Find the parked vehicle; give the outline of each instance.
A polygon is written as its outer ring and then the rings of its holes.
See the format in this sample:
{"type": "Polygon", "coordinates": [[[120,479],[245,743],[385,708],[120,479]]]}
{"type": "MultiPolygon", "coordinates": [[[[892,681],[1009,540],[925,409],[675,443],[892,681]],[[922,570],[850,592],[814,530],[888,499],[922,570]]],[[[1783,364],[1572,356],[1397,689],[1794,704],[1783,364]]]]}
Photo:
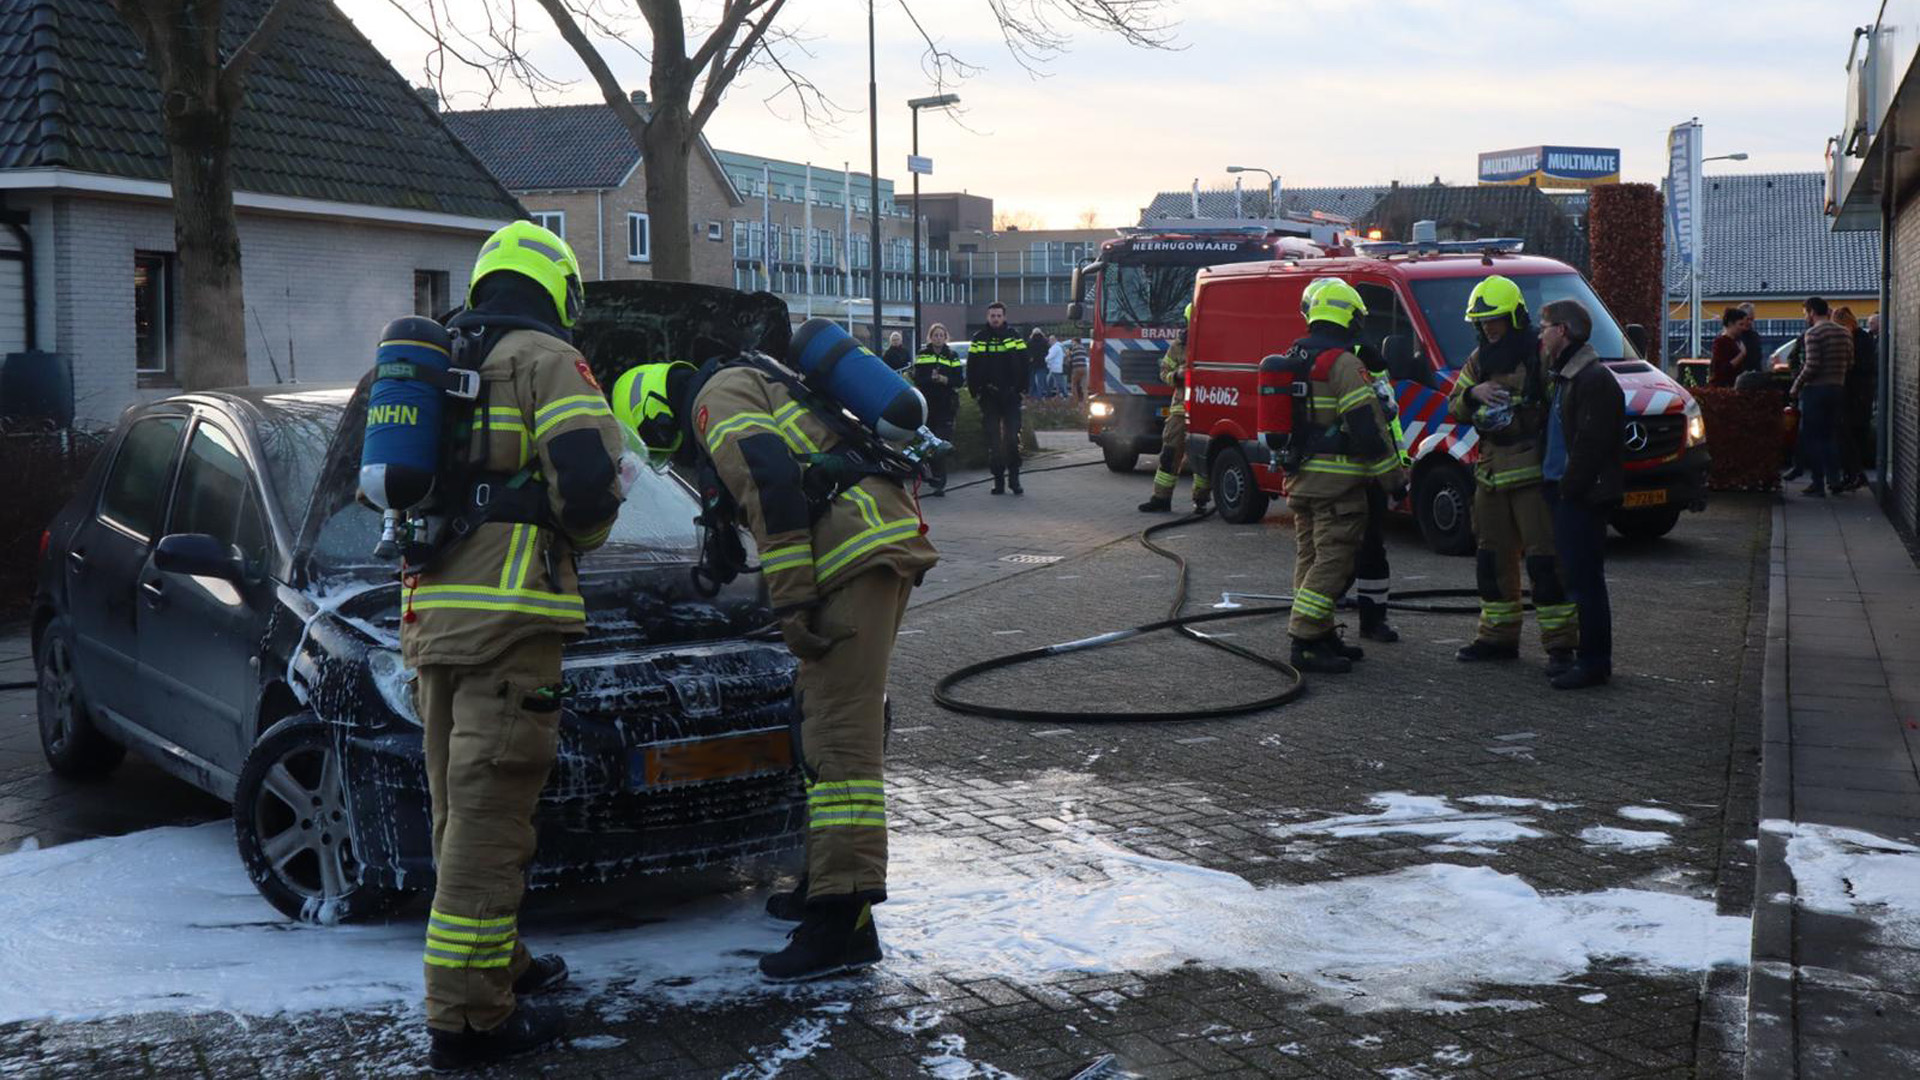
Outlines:
{"type": "MultiPolygon", "coordinates": [[[[68,777],[104,777],[130,748],[185,781],[232,802],[239,851],[263,896],[289,917],[330,921],[367,916],[434,882],[421,727],[397,644],[401,596],[393,564],[373,558],[380,517],[354,500],[367,390],[350,388],[250,389],[176,395],[128,411],[82,487],[46,530],[31,623],[43,751],[53,771],[68,777]]],[[[756,575],[706,599],[691,588],[696,500],[672,475],[643,471],[607,544],[580,564],[591,635],[568,650],[564,671],[570,687],[553,775],[540,800],[534,886],[691,865],[798,846],[804,815],[790,732],[794,662],[775,636],[758,633],[772,621],[756,575]]]]}
{"type": "Polygon", "coordinates": [[[1626,496],[1611,522],[1622,535],[1655,538],[1672,530],[1684,510],[1705,508],[1708,455],[1700,409],[1686,391],[1639,356],[1612,316],[1576,270],[1555,260],[1518,254],[1516,241],[1357,245],[1360,256],[1233,264],[1208,268],[1198,274],[1188,376],[1189,457],[1209,470],[1221,516],[1233,522],[1256,522],[1266,513],[1270,497],[1285,494],[1285,477],[1255,434],[1256,372],[1262,357],[1284,352],[1306,332],[1298,301],[1307,282],[1334,274],[1354,284],[1369,307],[1360,339],[1383,356],[1397,395],[1405,451],[1413,458],[1411,508],[1430,547],[1441,553],[1466,554],[1474,547],[1471,512],[1477,431],[1447,418],[1446,395],[1475,344],[1474,328],[1463,319],[1469,293],[1483,277],[1502,273],[1518,282],[1535,317],[1548,301],[1581,300],[1595,318],[1591,341],[1626,395],[1626,496]]]}

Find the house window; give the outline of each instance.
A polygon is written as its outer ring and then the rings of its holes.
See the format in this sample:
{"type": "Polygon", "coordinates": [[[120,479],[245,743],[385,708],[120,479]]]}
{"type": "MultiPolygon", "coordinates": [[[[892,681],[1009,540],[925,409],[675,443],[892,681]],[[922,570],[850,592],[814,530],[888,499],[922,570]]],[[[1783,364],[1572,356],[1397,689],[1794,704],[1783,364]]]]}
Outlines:
{"type": "Polygon", "coordinates": [[[534,211],[530,213],[530,219],[536,224],[547,229],[565,240],[565,215],[563,211],[553,210],[551,211],[534,211]]]}
{"type": "Polygon", "coordinates": [[[709,221],[707,224],[707,236],[708,240],[717,242],[723,240],[724,235],[722,223],[718,221],[709,221]]]}
{"type": "Polygon", "coordinates": [[[436,318],[450,309],[450,276],[447,270],[415,270],[413,275],[414,285],[414,310],[416,315],[431,318],[436,318]]]}
{"type": "Polygon", "coordinates": [[[628,262],[649,262],[651,257],[650,230],[650,219],[647,213],[629,213],[627,217],[628,247],[628,262]]]}
{"type": "Polygon", "coordinates": [[[142,375],[168,376],[172,370],[172,295],[173,255],[166,253],[136,252],[134,258],[134,311],[136,358],[136,372],[142,375]]]}

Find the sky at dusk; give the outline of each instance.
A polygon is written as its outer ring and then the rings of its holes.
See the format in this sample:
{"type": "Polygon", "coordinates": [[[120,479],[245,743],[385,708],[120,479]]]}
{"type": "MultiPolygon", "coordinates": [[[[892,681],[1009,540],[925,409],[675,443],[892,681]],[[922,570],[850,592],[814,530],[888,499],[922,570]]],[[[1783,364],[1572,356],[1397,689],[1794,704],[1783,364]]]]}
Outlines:
{"type": "MultiPolygon", "coordinates": [[[[936,164],[925,191],[964,190],[994,198],[997,211],[1023,211],[1049,227],[1071,227],[1088,210],[1104,225],[1129,224],[1156,191],[1232,185],[1229,163],[1270,168],[1286,186],[1473,180],[1477,152],[1545,144],[1620,148],[1625,179],[1657,182],[1664,173],[1666,132],[1673,124],[1697,115],[1705,126],[1707,155],[1747,151],[1749,161],[1709,163],[1708,173],[1820,170],[1824,141],[1840,127],[1851,29],[1874,18],[1873,0],[1751,0],[1738,4],[1675,0],[1475,0],[1198,0],[1168,4],[1175,47],[1165,52],[1134,48],[1107,34],[1056,19],[1071,44],[1032,75],[1012,58],[992,23],[987,0],[914,0],[913,10],[941,45],[980,69],[954,88],[964,101],[958,116],[923,115],[920,147],[936,164]]],[[[752,71],[734,86],[706,130],[715,146],[839,168],[868,162],[866,5],[858,0],[791,0],[781,20],[803,40],[786,57],[841,108],[836,123],[809,127],[774,72],[752,71]]],[[[899,0],[878,0],[881,173],[906,184],[910,97],[932,93],[920,41],[899,0]]],[[[526,52],[546,73],[569,84],[537,95],[511,84],[492,96],[494,106],[599,102],[599,91],[535,2],[520,0],[526,52]]],[[[430,40],[400,15],[394,0],[335,0],[408,79],[425,83],[430,40]]],[[[607,41],[602,53],[627,87],[646,87],[644,24],[629,15],[628,46],[607,41]]],[[[443,77],[451,108],[478,108],[487,102],[485,80],[449,61],[443,77]]],[[[595,0],[608,13],[631,13],[631,0],[595,0]]],[[[718,5],[688,0],[696,20],[718,5]]],[[[422,16],[428,0],[396,0],[422,16]]],[[[438,0],[460,12],[479,0],[438,0]]]]}

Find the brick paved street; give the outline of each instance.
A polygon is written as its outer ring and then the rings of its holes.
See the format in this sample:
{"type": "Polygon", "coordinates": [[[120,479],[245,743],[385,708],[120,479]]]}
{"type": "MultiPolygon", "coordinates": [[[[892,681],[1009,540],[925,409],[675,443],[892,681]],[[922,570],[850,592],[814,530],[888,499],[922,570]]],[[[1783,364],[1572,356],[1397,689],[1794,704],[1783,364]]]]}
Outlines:
{"type": "MultiPolygon", "coordinates": [[[[1585,695],[1546,688],[1532,626],[1524,661],[1483,670],[1452,662],[1470,619],[1405,613],[1400,645],[1373,647],[1353,677],[1316,680],[1301,700],[1266,715],[1177,725],[1021,724],[954,715],[930,704],[933,681],[962,662],[1156,619],[1165,612],[1175,568],[1132,542],[1150,473],[1116,476],[1097,466],[1030,475],[1024,500],[967,488],[927,508],[946,556],[909,614],[892,681],[896,901],[878,910],[891,960],[868,977],[777,993],[619,965],[620,928],[651,948],[697,911],[751,909],[762,894],[744,881],[644,882],[579,896],[538,896],[525,922],[530,939],[575,953],[579,1020],[568,1047],[527,1061],[512,1076],[1071,1076],[1105,1054],[1136,1076],[1734,1076],[1741,1066],[1769,546],[1769,502],[1727,497],[1661,542],[1610,549],[1619,642],[1615,684],[1585,695]],[[1661,947],[1595,930],[1621,904],[1655,921],[1663,899],[1686,909],[1689,959],[1652,962],[1661,947]],[[1061,965],[1077,930],[1040,917],[1052,909],[1103,923],[1103,955],[1061,965]],[[1494,917],[1508,909],[1567,917],[1549,947],[1514,961],[1529,927],[1494,917]],[[1710,968],[1708,939],[1737,945],[1736,963],[1710,968]],[[736,891],[668,910],[700,887],[736,891]],[[1001,561],[1019,554],[1062,557],[1052,564],[1001,561]]],[[[412,1069],[423,1053],[417,1002],[408,986],[384,1009],[358,1013],[151,1015],[0,1026],[0,1075],[397,1075],[412,1069]]],[[[0,850],[218,817],[224,808],[133,762],[103,787],[73,789],[41,773],[28,694],[0,695],[0,850]]],[[[1133,708],[1254,696],[1258,668],[1165,635],[980,679],[964,695],[1060,708],[1133,708]]],[[[1194,611],[1230,591],[1283,592],[1292,554],[1287,530],[1272,517],[1257,527],[1198,522],[1165,540],[1192,561],[1194,611]]],[[[1470,586],[1471,563],[1429,555],[1405,522],[1389,538],[1401,588],[1470,586]]],[[[1267,617],[1217,627],[1240,643],[1278,651],[1284,631],[1267,617]]],[[[773,948],[780,932],[742,915],[739,950],[773,948]]],[[[414,934],[421,912],[398,916],[396,934],[414,934]]],[[[1087,457],[1075,447],[1036,466],[1087,457]]]]}

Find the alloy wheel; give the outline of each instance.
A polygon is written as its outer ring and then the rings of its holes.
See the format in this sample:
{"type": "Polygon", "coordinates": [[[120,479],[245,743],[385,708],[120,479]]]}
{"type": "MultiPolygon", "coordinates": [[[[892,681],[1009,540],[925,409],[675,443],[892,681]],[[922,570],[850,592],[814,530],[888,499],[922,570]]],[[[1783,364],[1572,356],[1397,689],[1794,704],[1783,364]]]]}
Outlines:
{"type": "Polygon", "coordinates": [[[39,716],[46,747],[53,754],[63,753],[78,736],[78,688],[69,647],[65,639],[56,633],[49,636],[45,644],[46,656],[39,674],[40,709],[39,716]]]}
{"type": "Polygon", "coordinates": [[[338,753],[333,747],[309,744],[291,747],[267,772],[253,803],[254,830],[270,870],[290,888],[304,896],[320,900],[339,898],[357,886],[361,875],[350,837],[349,811],[338,753]]]}

